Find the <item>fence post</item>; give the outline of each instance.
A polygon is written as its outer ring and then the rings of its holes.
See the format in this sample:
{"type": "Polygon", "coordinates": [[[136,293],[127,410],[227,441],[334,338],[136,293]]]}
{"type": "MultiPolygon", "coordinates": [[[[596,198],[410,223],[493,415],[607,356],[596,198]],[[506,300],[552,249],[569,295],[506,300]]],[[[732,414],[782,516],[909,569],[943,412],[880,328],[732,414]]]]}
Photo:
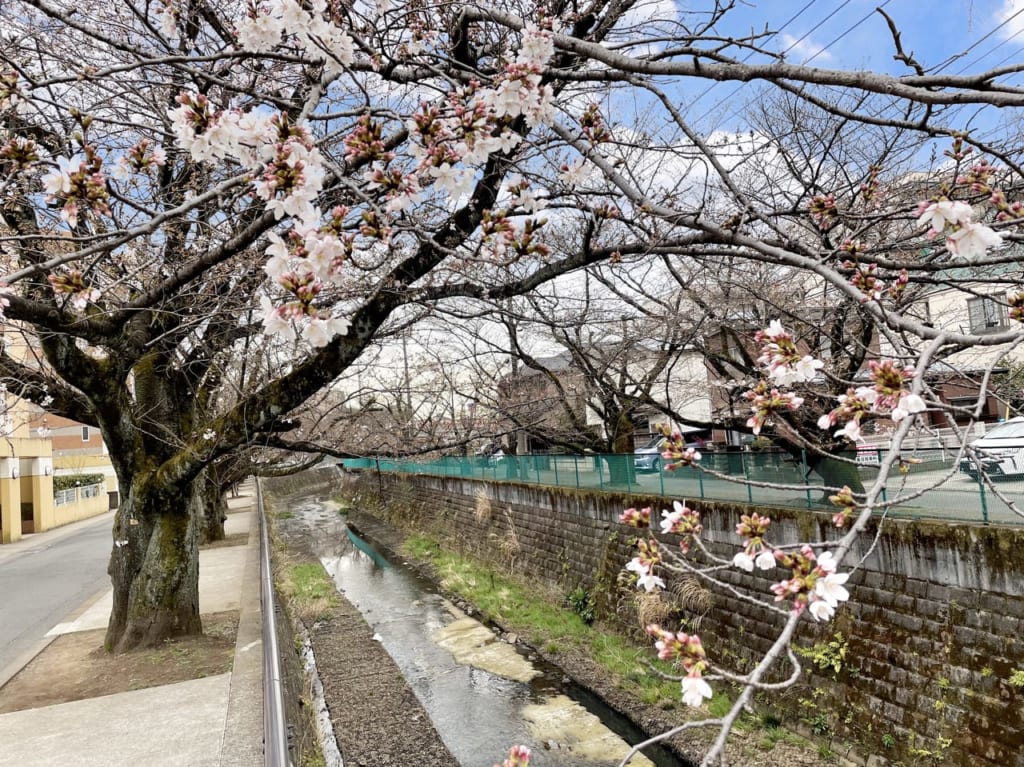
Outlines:
{"type": "Polygon", "coordinates": [[[554,468],[554,483],[556,487],[559,486],[558,467],[558,461],[557,457],[550,458],[552,467],[554,468]]]}
{"type": "Polygon", "coordinates": [[[595,456],[594,460],[597,466],[599,477],[599,489],[603,490],[604,486],[603,477],[603,470],[601,453],[595,456]]]}
{"type": "Polygon", "coordinates": [[[988,525],[989,519],[985,490],[981,467],[978,466],[977,480],[979,489],[983,523],[988,525]]]}
{"type": "Polygon", "coordinates": [[[574,463],[575,475],[576,489],[580,488],[579,470],[578,461],[578,456],[574,455],[573,457],[574,463]]]}
{"type": "Polygon", "coordinates": [[[806,448],[801,448],[801,473],[805,486],[806,507],[809,511],[812,508],[811,493],[809,486],[809,482],[808,478],[809,472],[806,459],[806,448]]]}
{"type": "Polygon", "coordinates": [[[705,497],[704,485],[703,476],[703,471],[699,469],[694,469],[697,473],[698,477],[700,498],[703,500],[705,497]]]}
{"type": "Polygon", "coordinates": [[[753,501],[752,487],[750,483],[750,475],[747,457],[753,455],[750,453],[739,452],[743,468],[744,476],[745,476],[748,499],[748,503],[752,505],[753,501]]]}

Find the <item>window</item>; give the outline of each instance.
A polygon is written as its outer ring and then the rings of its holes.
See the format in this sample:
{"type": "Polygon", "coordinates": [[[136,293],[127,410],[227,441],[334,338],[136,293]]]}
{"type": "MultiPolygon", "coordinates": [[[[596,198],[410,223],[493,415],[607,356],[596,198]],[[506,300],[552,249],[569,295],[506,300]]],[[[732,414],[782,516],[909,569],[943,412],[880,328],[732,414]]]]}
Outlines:
{"type": "Polygon", "coordinates": [[[82,442],[89,442],[90,438],[90,426],[82,426],[81,430],[82,438],[82,442]]]}
{"type": "Polygon", "coordinates": [[[1007,308],[1004,304],[1002,295],[994,295],[992,296],[984,296],[968,299],[968,307],[970,330],[975,333],[984,333],[995,332],[1008,326],[1008,315],[1007,308]]]}

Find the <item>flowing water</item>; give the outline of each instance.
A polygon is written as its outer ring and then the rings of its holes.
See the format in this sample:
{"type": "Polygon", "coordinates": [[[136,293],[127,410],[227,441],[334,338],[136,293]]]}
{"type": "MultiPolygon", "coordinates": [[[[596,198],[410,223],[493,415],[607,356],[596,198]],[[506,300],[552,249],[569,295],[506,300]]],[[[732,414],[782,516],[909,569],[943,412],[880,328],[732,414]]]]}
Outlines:
{"type": "MultiPolygon", "coordinates": [[[[379,640],[394,659],[427,712],[439,734],[461,767],[488,767],[502,761],[513,743],[530,746],[535,767],[613,767],[630,748],[609,726],[625,734],[634,744],[643,737],[613,712],[591,699],[587,709],[577,701],[576,691],[564,684],[559,671],[517,651],[515,646],[499,641],[490,629],[464,614],[399,563],[392,563],[350,530],[335,510],[316,500],[301,500],[289,506],[293,517],[288,524],[301,524],[317,531],[320,558],[341,593],[361,611],[379,640]]],[[[634,756],[630,766],[682,767],[681,763],[663,752],[650,757],[634,756]]]]}

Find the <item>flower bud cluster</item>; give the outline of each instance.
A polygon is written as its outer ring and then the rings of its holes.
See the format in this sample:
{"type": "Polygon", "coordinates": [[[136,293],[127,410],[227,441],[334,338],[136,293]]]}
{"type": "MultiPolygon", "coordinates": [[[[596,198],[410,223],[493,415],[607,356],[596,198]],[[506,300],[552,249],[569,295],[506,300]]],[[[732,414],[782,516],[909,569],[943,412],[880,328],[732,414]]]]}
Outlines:
{"type": "Polygon", "coordinates": [[[665,468],[670,471],[697,463],[701,460],[702,456],[700,452],[694,448],[686,445],[685,439],[680,431],[667,429],[663,429],[666,439],[661,457],[666,461],[665,468]]]}
{"type": "Polygon", "coordinates": [[[663,509],[660,525],[662,534],[669,534],[681,536],[679,547],[683,553],[688,553],[693,539],[699,536],[702,532],[702,526],[699,512],[675,500],[672,512],[663,509]]]}
{"type": "Polygon", "coordinates": [[[39,147],[35,141],[21,136],[13,136],[0,149],[0,160],[10,165],[6,170],[11,173],[31,168],[40,158],[38,151],[39,147]]]}
{"type": "Polygon", "coordinates": [[[47,279],[56,294],[69,294],[71,305],[78,309],[85,309],[89,302],[95,302],[99,299],[101,294],[99,290],[88,285],[81,271],[77,270],[69,270],[59,274],[49,274],[47,279]]]}
{"type": "Polygon", "coordinates": [[[832,617],[839,602],[848,600],[849,594],[844,585],[850,575],[836,573],[837,564],[831,552],[826,552],[817,558],[810,546],[804,545],[799,552],[787,553],[776,550],[775,556],[780,566],[791,570],[791,577],[771,586],[771,590],[775,595],[775,602],[792,599],[794,612],[800,613],[809,606],[810,611],[815,620],[826,621],[832,617]]]}
{"type": "Polygon", "coordinates": [[[834,433],[854,441],[861,439],[861,429],[864,419],[869,416],[879,415],[886,416],[896,423],[915,414],[926,410],[927,406],[922,398],[908,390],[916,374],[912,367],[900,367],[894,360],[872,361],[868,362],[873,385],[847,389],[847,393],[838,397],[839,405],[828,413],[821,416],[817,422],[820,429],[830,429],[839,423],[844,426],[834,433]]]}
{"type": "Polygon", "coordinates": [[[42,181],[47,195],[47,200],[61,205],[61,217],[73,228],[77,226],[80,213],[87,211],[110,216],[110,210],[107,202],[109,195],[106,179],[102,171],[103,163],[93,145],[83,144],[84,159],[79,160],[62,157],[57,158],[57,170],[43,177],[42,181]]]}
{"type": "Polygon", "coordinates": [[[623,524],[642,529],[650,526],[652,510],[649,506],[638,510],[632,507],[627,509],[619,516],[619,521],[623,524]]]}
{"type": "Polygon", "coordinates": [[[850,487],[845,485],[837,494],[829,496],[829,501],[834,505],[840,507],[840,511],[833,515],[832,520],[833,524],[838,528],[843,528],[848,524],[849,520],[856,508],[857,504],[850,487]]]}
{"type": "Polygon", "coordinates": [[[736,553],[733,559],[734,565],[748,572],[752,572],[755,566],[762,570],[770,570],[775,568],[775,556],[771,548],[764,539],[771,521],[769,517],[754,512],[749,515],[743,515],[740,522],[736,526],[736,533],[747,540],[742,551],[736,553]]]}
{"type": "Polygon", "coordinates": [[[713,691],[702,676],[708,667],[706,656],[700,637],[695,634],[689,635],[683,632],[674,633],[663,629],[657,624],[646,626],[646,632],[656,638],[655,646],[658,652],[658,657],[663,660],[678,663],[687,672],[681,684],[683,702],[692,707],[700,706],[705,699],[712,697],[713,691]]]}
{"type": "Polygon", "coordinates": [[[811,381],[818,375],[818,371],[823,367],[823,362],[800,352],[792,335],[784,329],[780,321],[772,320],[767,328],[757,331],[754,338],[761,346],[761,353],[757,361],[759,365],[766,367],[770,377],[777,386],[789,386],[795,383],[811,381]]]}
{"type": "Polygon", "coordinates": [[[760,381],[754,388],[744,393],[744,397],[749,401],[752,414],[745,424],[752,429],[753,434],[759,435],[764,425],[772,423],[774,416],[787,411],[797,410],[803,403],[804,399],[796,394],[775,388],[770,388],[766,382],[760,381]]]}
{"type": "Polygon", "coordinates": [[[637,543],[638,555],[627,564],[625,569],[636,574],[637,578],[637,586],[644,588],[648,593],[657,588],[665,588],[664,580],[654,574],[654,568],[662,561],[657,541],[653,539],[640,539],[637,543]]]}

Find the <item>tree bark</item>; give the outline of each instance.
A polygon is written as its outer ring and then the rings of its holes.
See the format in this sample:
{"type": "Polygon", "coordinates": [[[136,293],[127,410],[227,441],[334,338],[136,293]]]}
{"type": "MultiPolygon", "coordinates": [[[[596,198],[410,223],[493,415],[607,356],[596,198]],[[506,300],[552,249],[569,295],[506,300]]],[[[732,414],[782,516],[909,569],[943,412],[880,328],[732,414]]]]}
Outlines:
{"type": "Polygon", "coordinates": [[[202,499],[200,543],[204,544],[224,540],[226,536],[224,527],[228,509],[226,497],[226,489],[208,478],[204,483],[202,499]]]}
{"type": "Polygon", "coordinates": [[[169,637],[201,634],[198,591],[198,535],[202,505],[201,494],[195,481],[172,487],[152,478],[147,482],[139,482],[132,485],[125,501],[118,511],[114,526],[114,544],[108,569],[113,585],[113,606],[105,641],[108,651],[123,652],[139,647],[156,646],[169,637]]]}
{"type": "MultiPolygon", "coordinates": [[[[864,493],[864,486],[857,465],[827,456],[819,458],[816,462],[811,462],[811,468],[819,474],[827,487],[841,488],[848,485],[854,493],[864,493]]],[[[823,493],[823,500],[827,501],[829,496],[834,492],[826,489],[823,493]]]]}

